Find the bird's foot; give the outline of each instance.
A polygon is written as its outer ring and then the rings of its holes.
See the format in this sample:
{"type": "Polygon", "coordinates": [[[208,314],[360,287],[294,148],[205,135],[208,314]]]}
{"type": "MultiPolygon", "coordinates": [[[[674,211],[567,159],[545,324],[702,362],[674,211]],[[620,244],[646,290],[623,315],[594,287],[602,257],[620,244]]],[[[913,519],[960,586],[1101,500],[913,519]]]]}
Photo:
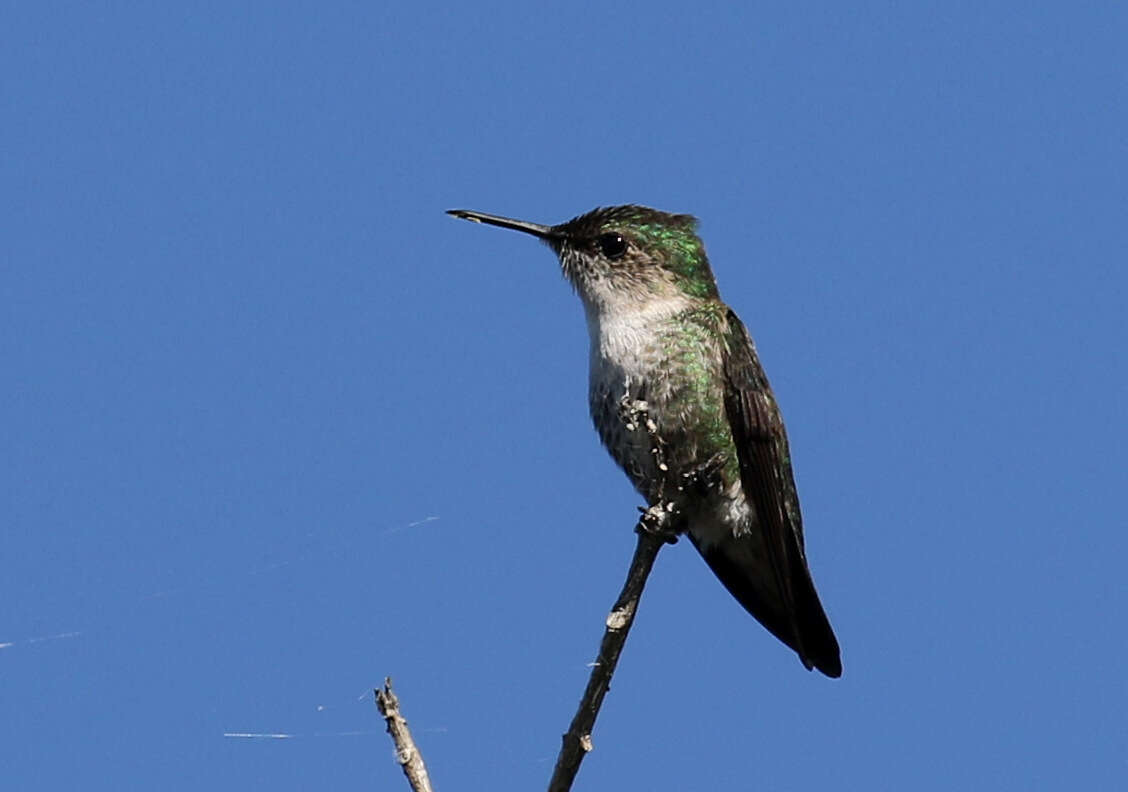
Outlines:
{"type": "Polygon", "coordinates": [[[676,506],[673,502],[654,504],[649,507],[638,507],[642,515],[635,531],[644,531],[661,538],[668,544],[677,544],[679,532],[676,526],[678,512],[676,506]]]}
{"type": "Polygon", "coordinates": [[[718,490],[723,483],[722,472],[728,460],[727,454],[718,452],[705,461],[694,467],[682,475],[678,488],[679,492],[689,492],[700,498],[704,498],[710,495],[712,491],[718,490]]]}

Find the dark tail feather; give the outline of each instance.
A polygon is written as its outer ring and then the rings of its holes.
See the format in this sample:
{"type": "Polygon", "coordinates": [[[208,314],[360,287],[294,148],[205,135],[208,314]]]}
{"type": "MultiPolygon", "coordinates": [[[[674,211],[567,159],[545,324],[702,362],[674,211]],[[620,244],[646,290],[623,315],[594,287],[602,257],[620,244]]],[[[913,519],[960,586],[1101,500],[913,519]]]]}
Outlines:
{"type": "Polygon", "coordinates": [[[751,548],[738,538],[707,548],[693,541],[705,560],[726,588],[749,613],[778,638],[797,652],[805,667],[817,669],[828,677],[837,678],[842,674],[839,645],[822,606],[806,565],[801,558],[792,558],[788,576],[794,608],[792,613],[779,595],[775,577],[769,567],[764,569],[762,559],[750,554],[751,548]]]}

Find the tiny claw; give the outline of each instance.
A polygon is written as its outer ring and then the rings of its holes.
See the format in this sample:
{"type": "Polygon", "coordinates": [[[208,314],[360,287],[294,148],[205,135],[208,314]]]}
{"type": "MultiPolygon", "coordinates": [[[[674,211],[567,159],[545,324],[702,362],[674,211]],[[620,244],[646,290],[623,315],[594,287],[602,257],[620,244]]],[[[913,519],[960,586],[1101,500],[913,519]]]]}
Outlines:
{"type": "Polygon", "coordinates": [[[642,514],[635,531],[644,531],[661,538],[668,544],[677,544],[679,536],[676,530],[667,527],[668,522],[676,512],[672,507],[672,503],[667,506],[659,504],[648,507],[638,507],[642,514]]]}

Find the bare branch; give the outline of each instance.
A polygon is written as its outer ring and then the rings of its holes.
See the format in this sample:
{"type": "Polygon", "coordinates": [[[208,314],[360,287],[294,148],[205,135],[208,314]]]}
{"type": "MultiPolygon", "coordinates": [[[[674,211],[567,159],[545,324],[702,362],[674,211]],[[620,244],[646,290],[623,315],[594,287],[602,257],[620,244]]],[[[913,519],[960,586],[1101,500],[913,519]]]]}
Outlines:
{"type": "Polygon", "coordinates": [[[376,704],[387,725],[387,730],[394,742],[397,758],[411,787],[414,792],[433,792],[424,762],[408,728],[407,722],[400,713],[399,702],[392,689],[390,677],[387,677],[382,690],[374,689],[376,704]]]}
{"type": "MultiPolygon", "coordinates": [[[[644,428],[649,437],[656,467],[660,473],[650,507],[640,510],[643,514],[636,527],[638,542],[622,589],[605,623],[605,632],[586,688],[567,732],[563,735],[561,748],[549,786],[549,792],[569,792],[585,755],[593,749],[591,733],[636,614],[642,593],[659,551],[664,544],[676,542],[680,529],[684,527],[680,509],[686,486],[707,486],[714,461],[709,461],[698,469],[675,479],[670,475],[664,456],[665,443],[658,434],[656,423],[649,417],[647,402],[624,396],[621,402],[621,417],[629,432],[644,428]],[[671,487],[677,494],[667,499],[671,487]]],[[[399,706],[388,677],[383,690],[375,690],[377,706],[387,722],[387,728],[395,743],[398,760],[414,792],[431,792],[430,782],[421,756],[399,711],[399,706]]]]}
{"type": "Polygon", "coordinates": [[[571,787],[585,754],[592,749],[591,732],[634,618],[646,580],[652,568],[658,552],[667,539],[662,535],[639,524],[638,542],[623,589],[606,620],[606,630],[600,646],[599,653],[578,709],[567,732],[563,736],[563,742],[549,786],[549,792],[567,792],[571,787]]]}
{"type": "MultiPolygon", "coordinates": [[[[639,509],[644,513],[636,528],[638,541],[623,588],[606,620],[606,628],[592,672],[578,709],[567,732],[563,736],[562,745],[549,786],[549,792],[569,792],[585,754],[593,749],[591,732],[634,619],[641,596],[657,555],[663,544],[677,542],[678,503],[666,500],[667,478],[662,476],[652,505],[647,509],[639,509]]],[[[658,471],[668,472],[663,453],[664,441],[658,436],[656,423],[648,416],[648,406],[645,401],[633,400],[626,393],[621,401],[621,418],[629,431],[645,426],[658,471]]],[[[684,481],[675,486],[679,493],[684,492],[684,481]]]]}

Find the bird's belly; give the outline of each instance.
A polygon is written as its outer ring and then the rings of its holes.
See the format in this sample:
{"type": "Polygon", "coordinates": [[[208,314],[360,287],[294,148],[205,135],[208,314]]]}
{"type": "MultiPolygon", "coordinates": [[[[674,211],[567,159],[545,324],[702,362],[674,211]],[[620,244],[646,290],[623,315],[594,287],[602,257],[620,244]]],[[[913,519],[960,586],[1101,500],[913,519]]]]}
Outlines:
{"type": "Polygon", "coordinates": [[[658,464],[652,452],[652,439],[647,430],[647,420],[658,408],[657,402],[652,407],[650,399],[656,397],[648,386],[648,380],[636,374],[631,374],[616,366],[604,365],[592,371],[589,394],[589,403],[592,420],[603,444],[611,456],[624,471],[641,494],[649,499],[653,497],[652,488],[658,477],[658,464]]]}
{"type": "MultiPolygon", "coordinates": [[[[589,394],[591,415],[601,441],[641,494],[651,503],[670,494],[661,492],[663,482],[681,485],[696,473],[701,471],[714,473],[736,454],[728,431],[703,431],[702,410],[723,413],[722,398],[718,391],[712,405],[703,405],[701,395],[682,382],[661,372],[631,370],[603,360],[602,365],[593,368],[589,394]]],[[[731,498],[722,485],[708,493],[709,499],[727,503],[731,498]]]]}
{"type": "MultiPolygon", "coordinates": [[[[599,398],[592,401],[593,417],[602,442],[648,504],[676,500],[685,519],[682,528],[691,534],[696,545],[704,551],[735,537],[748,535],[755,524],[755,513],[745,496],[739,476],[727,483],[723,480],[710,488],[689,480],[693,472],[710,461],[714,452],[689,436],[690,432],[667,423],[657,424],[657,436],[662,437],[663,463],[667,469],[663,472],[653,451],[654,440],[645,427],[645,415],[635,422],[620,418],[622,390],[616,398],[614,390],[602,390],[599,398]],[[676,482],[686,484],[684,489],[676,491],[676,482]]],[[[628,391],[628,400],[652,403],[644,386],[628,391]]]]}

